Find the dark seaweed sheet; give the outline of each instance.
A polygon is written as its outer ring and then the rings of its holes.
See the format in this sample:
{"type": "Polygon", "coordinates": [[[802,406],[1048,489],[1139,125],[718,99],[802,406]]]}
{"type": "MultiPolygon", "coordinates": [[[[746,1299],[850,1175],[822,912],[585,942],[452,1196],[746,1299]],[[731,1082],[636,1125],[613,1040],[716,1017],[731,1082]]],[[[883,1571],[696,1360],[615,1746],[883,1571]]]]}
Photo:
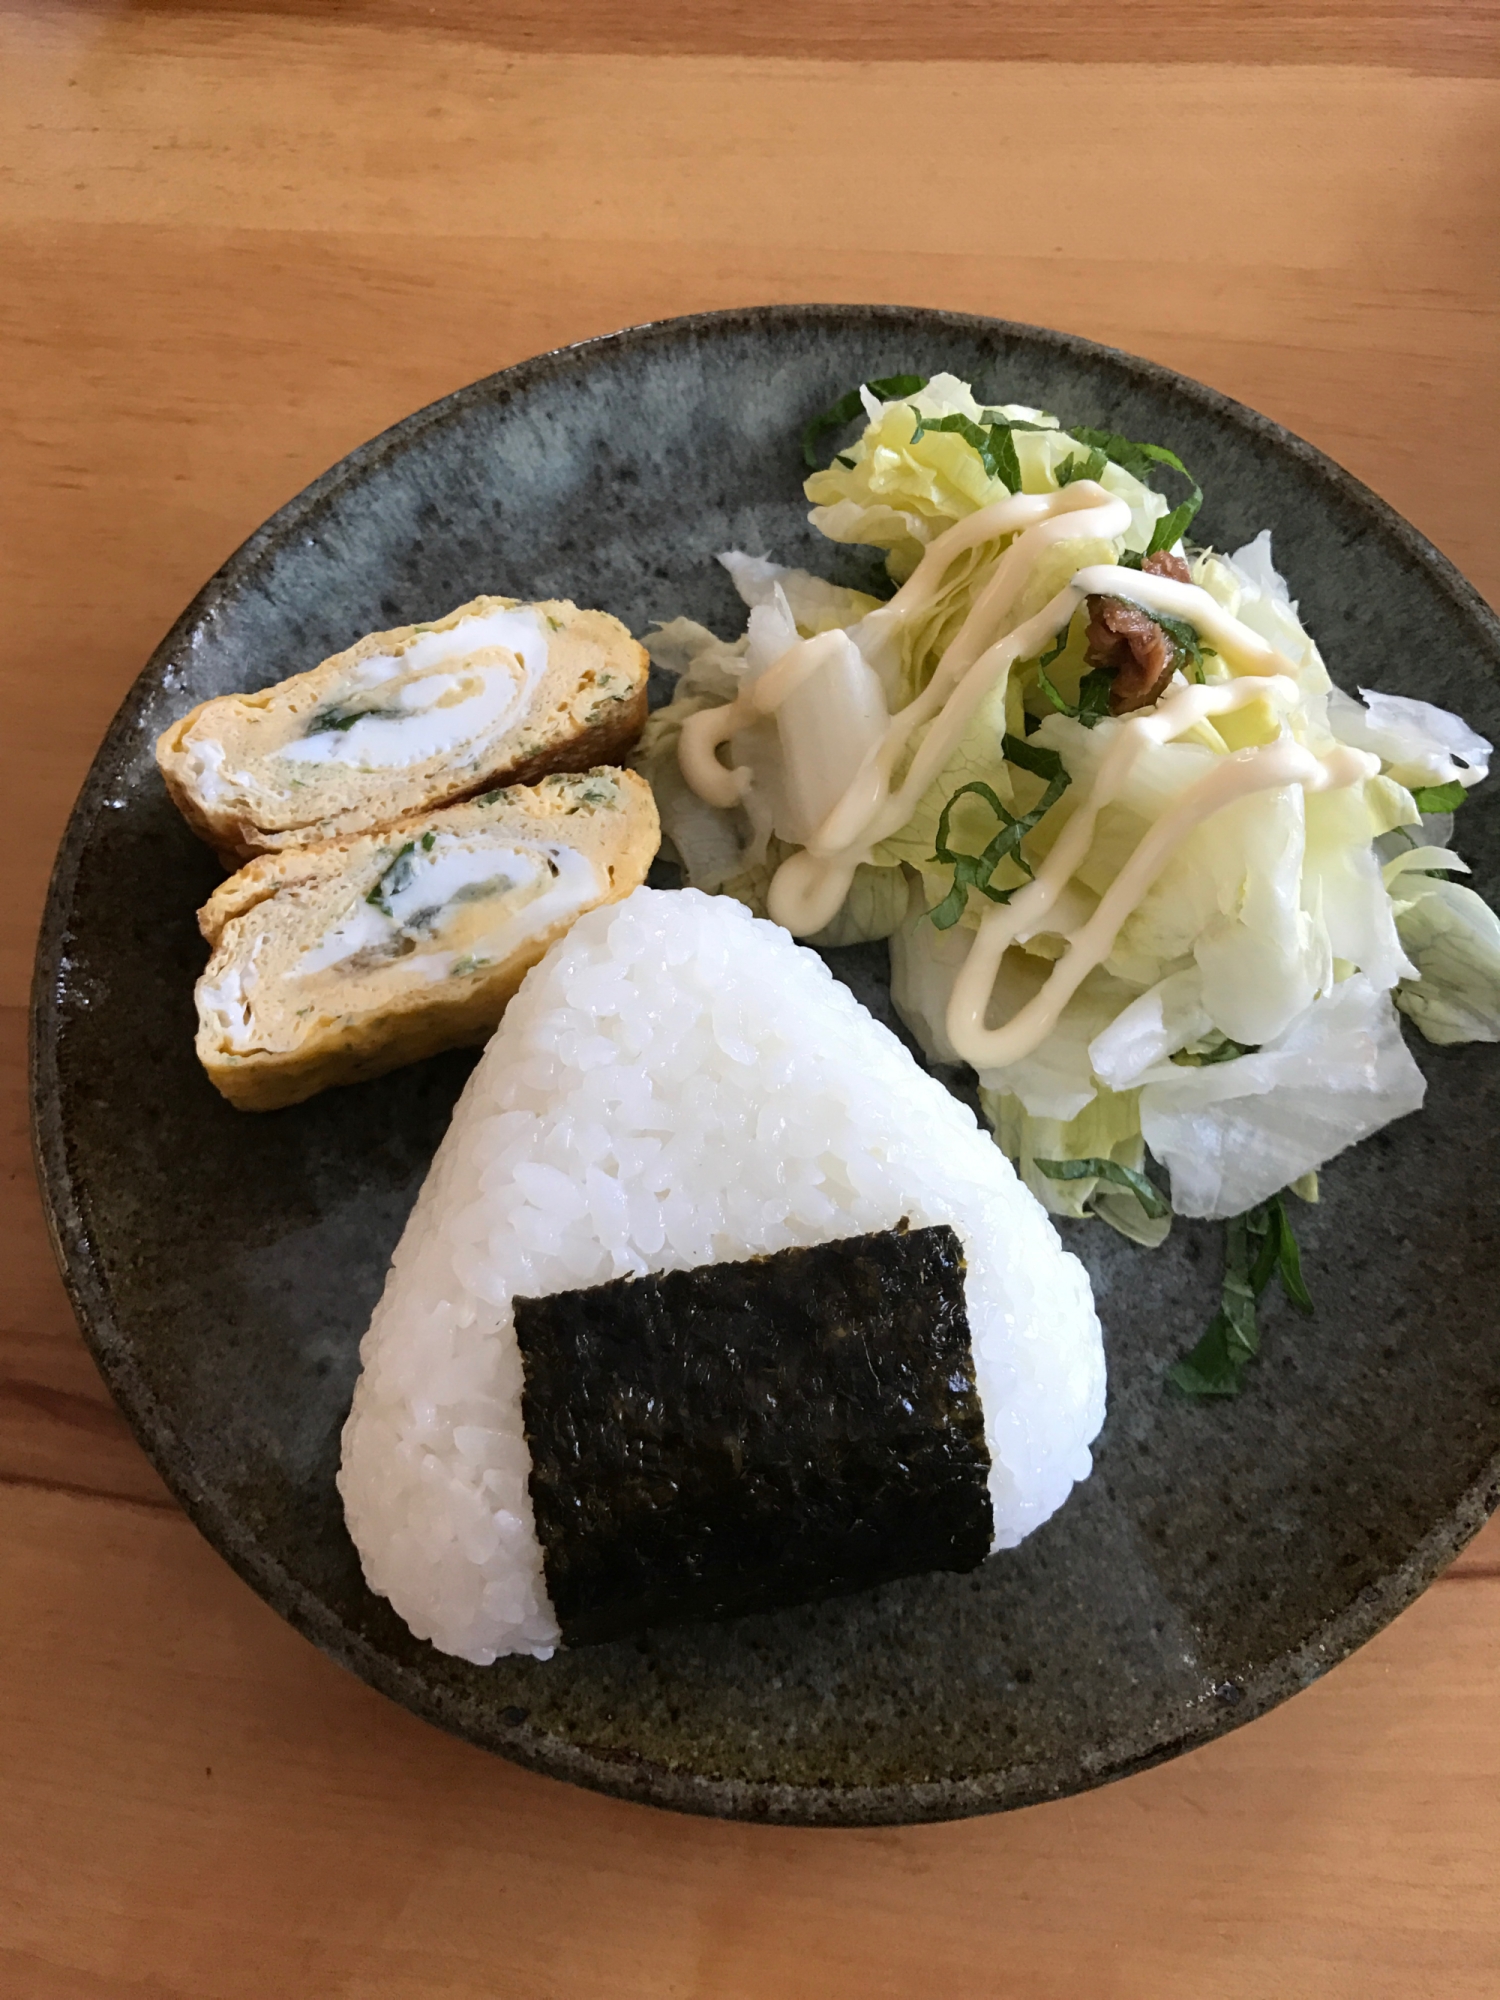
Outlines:
{"type": "Polygon", "coordinates": [[[983,1415],[974,1380],[959,1238],[948,1226],[881,1234],[516,1302],[516,1326],[525,1368],[524,1417],[532,1457],[531,1490],[550,1592],[568,1645],[619,1638],[657,1624],[723,1617],[851,1592],[909,1574],[973,1568],[987,1555],[993,1533],[983,1415]]]}

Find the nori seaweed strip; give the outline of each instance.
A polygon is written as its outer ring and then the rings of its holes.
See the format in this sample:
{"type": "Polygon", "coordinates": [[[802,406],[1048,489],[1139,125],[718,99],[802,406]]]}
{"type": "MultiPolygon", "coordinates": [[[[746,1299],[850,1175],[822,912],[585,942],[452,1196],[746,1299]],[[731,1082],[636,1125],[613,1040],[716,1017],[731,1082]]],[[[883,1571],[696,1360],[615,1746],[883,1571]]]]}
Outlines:
{"type": "Polygon", "coordinates": [[[989,1459],[964,1303],[962,1247],[949,1226],[884,1233],[516,1302],[515,1323],[524,1365],[524,1421],[532,1458],[530,1487],[549,1591],[569,1646],[628,1636],[652,1625],[724,1617],[852,1592],[908,1574],[974,1568],[990,1551],[989,1459]]]}

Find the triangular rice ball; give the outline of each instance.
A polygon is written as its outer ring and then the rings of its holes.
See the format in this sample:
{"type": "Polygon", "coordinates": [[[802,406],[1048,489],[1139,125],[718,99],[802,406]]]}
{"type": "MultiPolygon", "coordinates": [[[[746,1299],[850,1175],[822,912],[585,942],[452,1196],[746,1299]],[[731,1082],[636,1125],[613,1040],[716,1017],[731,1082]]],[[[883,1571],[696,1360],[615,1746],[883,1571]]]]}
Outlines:
{"type": "Polygon", "coordinates": [[[481,1665],[516,1650],[545,1658],[560,1641],[533,1520],[512,1301],[897,1227],[950,1223],[963,1243],[975,1379],[984,1404],[995,1547],[1011,1547],[1048,1517],[1087,1473],[1105,1402],[1102,1342],[1085,1273],[972,1114],[921,1068],[811,952],[728,898],[646,890],[586,916],[528,977],[468,1083],[406,1229],[362,1349],[363,1370],[344,1435],[340,1488],[367,1579],[422,1638],[481,1665]]]}

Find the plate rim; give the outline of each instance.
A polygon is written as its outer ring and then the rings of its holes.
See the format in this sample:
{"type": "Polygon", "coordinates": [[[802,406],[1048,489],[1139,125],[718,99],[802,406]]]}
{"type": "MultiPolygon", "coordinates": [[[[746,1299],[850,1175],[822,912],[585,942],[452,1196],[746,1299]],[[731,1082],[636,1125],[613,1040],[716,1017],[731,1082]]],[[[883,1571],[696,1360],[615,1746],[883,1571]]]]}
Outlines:
{"type": "Polygon", "coordinates": [[[477,1731],[454,1699],[446,1699],[351,1628],[235,1521],[223,1498],[195,1479],[190,1449],[144,1380],[113,1312],[61,1115],[58,1064],[59,976],[67,966],[68,920],[82,858],[104,803],[109,772],[137,731],[138,713],[194,632],[267,561],[290,532],[308,527],[344,487],[469,405],[503,403],[606,353],[772,325],[910,330],[931,343],[947,332],[1013,340],[1083,360],[1107,362],[1292,458],[1390,539],[1441,588],[1500,676],[1500,618],[1451,560],[1385,500],[1317,447],[1257,410],[1165,365],[1078,335],[991,316],[921,306],[798,303],[752,305],[650,320],[545,351],[458,387],[400,419],[349,452],[280,506],[232,552],[189,602],[133,680],[99,744],[70,812],[51,872],[37,942],[29,1011],[28,1092],[32,1149],[49,1240],[82,1337],[136,1440],[198,1532],[268,1606],[343,1668],[427,1721],[527,1768],[625,1799],[707,1816],[794,1825],[876,1826],[946,1820],[1008,1810],[1087,1790],[1158,1764],[1257,1718],[1348,1656],[1410,1604],[1500,1506],[1500,1450],[1408,1554],[1348,1604],[1241,1684],[1225,1684],[1201,1706],[1198,1725],[1148,1743],[1111,1739],[1075,1753],[1073,1778],[1022,1764],[966,1777],[855,1786],[789,1784],[684,1771],[629,1751],[581,1744],[518,1723],[477,1731]]]}

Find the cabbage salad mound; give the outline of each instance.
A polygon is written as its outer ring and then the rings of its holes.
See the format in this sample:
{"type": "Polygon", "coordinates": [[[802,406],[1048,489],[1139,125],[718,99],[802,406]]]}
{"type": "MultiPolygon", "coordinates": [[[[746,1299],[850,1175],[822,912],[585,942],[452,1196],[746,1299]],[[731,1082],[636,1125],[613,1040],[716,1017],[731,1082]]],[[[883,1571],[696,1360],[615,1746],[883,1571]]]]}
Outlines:
{"type": "Polygon", "coordinates": [[[1174,452],[1020,406],[985,407],[951,374],[866,382],[806,428],[810,521],[834,542],[882,548],[894,594],[883,600],[737,550],[722,556],[750,615],[734,642],[680,618],[647,636],[653,661],[676,676],[675,698],[649,720],[636,761],[654,788],[667,841],[692,887],[732,896],[815,946],[889,939],[894,1004],[931,1063],[969,1065],[994,1139],[1054,1216],[1096,1217],[1145,1247],[1161,1244],[1175,1214],[1229,1221],[1223,1308],[1171,1378],[1187,1394],[1233,1394],[1257,1350],[1256,1301],[1273,1280],[1308,1310],[1287,1194],[1316,1201],[1318,1170],[1344,1149],[1422,1104],[1425,1082],[1400,1032],[1402,1013],[1433,1043],[1500,1040],[1500,920],[1469,886],[1451,838],[1467,792],[1487,775],[1491,745],[1451,712],[1401,695],[1336,688],[1273,560],[1270,530],[1229,554],[1190,539],[1203,493],[1174,452]],[[820,443],[863,417],[863,432],[819,469],[820,443]]]}

